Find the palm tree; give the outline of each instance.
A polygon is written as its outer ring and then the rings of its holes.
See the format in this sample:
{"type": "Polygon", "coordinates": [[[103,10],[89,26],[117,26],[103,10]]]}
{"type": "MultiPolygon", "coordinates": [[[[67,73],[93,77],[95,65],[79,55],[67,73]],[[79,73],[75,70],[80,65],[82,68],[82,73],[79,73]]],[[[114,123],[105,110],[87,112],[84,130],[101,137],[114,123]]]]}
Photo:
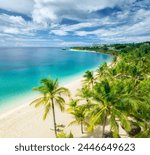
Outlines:
{"type": "Polygon", "coordinates": [[[86,71],[83,77],[84,77],[83,84],[84,82],[85,86],[87,86],[91,88],[93,87],[95,80],[94,73],[91,71],[86,71]]]}
{"type": "Polygon", "coordinates": [[[91,95],[91,90],[87,87],[83,86],[85,87],[81,87],[83,88],[77,90],[77,94],[76,95],[79,99],[80,100],[84,101],[84,100],[88,103],[89,103],[91,95]]]}
{"type": "Polygon", "coordinates": [[[119,132],[120,125],[126,132],[129,136],[136,137],[149,137],[150,133],[150,99],[149,101],[150,95],[150,65],[149,61],[150,57],[149,50],[150,48],[146,49],[142,47],[134,45],[129,44],[127,45],[122,45],[125,47],[118,48],[118,52],[117,56],[118,58],[114,57],[113,66],[109,67],[105,64],[99,67],[97,71],[97,77],[95,78],[91,72],[87,71],[84,76],[85,79],[84,82],[86,84],[79,92],[78,97],[82,100],[86,100],[88,104],[85,104],[84,105],[84,109],[81,114],[84,114],[84,120],[89,121],[91,126],[95,125],[102,125],[102,137],[104,137],[105,130],[105,126],[106,126],[108,122],[110,126],[110,130],[114,137],[120,137],[119,132]],[[88,105],[89,108],[85,108],[85,105],[88,105]],[[90,99],[90,102],[87,101],[90,99]],[[119,62],[117,59],[119,58],[119,62]],[[139,132],[137,135],[137,131],[139,132]]]}
{"type": "Polygon", "coordinates": [[[67,111],[70,112],[74,111],[74,110],[78,105],[79,99],[71,99],[71,101],[69,103],[69,108],[67,108],[67,111]]]}
{"type": "Polygon", "coordinates": [[[70,109],[70,114],[71,114],[76,118],[71,122],[70,122],[68,126],[75,124],[80,124],[81,129],[81,133],[84,134],[84,125],[87,126],[89,126],[88,122],[86,120],[84,112],[84,107],[83,106],[79,106],[77,107],[72,109],[72,112],[70,109]]]}
{"type": "Polygon", "coordinates": [[[96,81],[101,80],[106,77],[111,78],[111,81],[114,77],[113,76],[115,73],[116,72],[113,66],[112,67],[113,63],[110,64],[112,64],[111,67],[111,68],[106,64],[108,63],[104,63],[101,67],[101,64],[96,71],[96,81]]]}
{"type": "Polygon", "coordinates": [[[90,124],[95,125],[103,124],[102,131],[102,137],[104,137],[105,129],[107,123],[108,121],[110,125],[110,129],[113,134],[113,137],[119,137],[119,124],[117,120],[118,120],[125,130],[129,132],[131,129],[130,122],[127,116],[128,116],[125,110],[120,109],[121,105],[117,104],[123,101],[121,101],[121,96],[119,96],[119,90],[117,90],[116,85],[115,83],[112,84],[106,79],[95,85],[93,91],[93,99],[95,102],[89,112],[88,111],[90,118],[90,124]]]}
{"type": "Polygon", "coordinates": [[[66,110],[76,118],[71,122],[70,122],[68,126],[75,124],[80,124],[81,128],[81,133],[83,134],[84,132],[84,128],[83,130],[84,126],[83,128],[84,125],[89,126],[88,122],[86,120],[85,112],[86,108],[86,104],[79,105],[79,100],[77,99],[72,99],[69,105],[70,107],[66,110]]]}
{"type": "Polygon", "coordinates": [[[41,105],[45,106],[45,110],[43,118],[45,120],[47,116],[47,115],[52,108],[53,115],[53,119],[54,125],[55,136],[57,137],[57,129],[55,113],[55,104],[58,104],[62,112],[64,109],[65,101],[63,97],[60,95],[69,95],[69,93],[68,89],[67,89],[63,87],[59,87],[58,80],[46,79],[42,79],[41,82],[42,86],[40,86],[36,88],[32,89],[38,91],[42,94],[42,97],[40,97],[33,101],[31,104],[35,104],[35,107],[37,107],[41,105]]]}
{"type": "Polygon", "coordinates": [[[105,64],[99,66],[97,70],[97,76],[96,74],[98,80],[99,79],[102,77],[102,74],[103,76],[108,68],[107,63],[103,63],[105,64]]]}

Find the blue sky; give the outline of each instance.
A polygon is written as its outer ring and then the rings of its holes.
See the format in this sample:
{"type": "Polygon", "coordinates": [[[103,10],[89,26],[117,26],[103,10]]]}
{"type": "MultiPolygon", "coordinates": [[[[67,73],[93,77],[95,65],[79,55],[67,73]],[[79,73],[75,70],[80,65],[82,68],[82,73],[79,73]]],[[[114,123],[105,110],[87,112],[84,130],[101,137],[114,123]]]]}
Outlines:
{"type": "Polygon", "coordinates": [[[0,45],[1,47],[5,46],[9,47],[16,46],[39,46],[43,47],[56,46],[72,46],[97,44],[110,43],[118,43],[135,42],[150,41],[150,0],[0,0],[0,45]]]}

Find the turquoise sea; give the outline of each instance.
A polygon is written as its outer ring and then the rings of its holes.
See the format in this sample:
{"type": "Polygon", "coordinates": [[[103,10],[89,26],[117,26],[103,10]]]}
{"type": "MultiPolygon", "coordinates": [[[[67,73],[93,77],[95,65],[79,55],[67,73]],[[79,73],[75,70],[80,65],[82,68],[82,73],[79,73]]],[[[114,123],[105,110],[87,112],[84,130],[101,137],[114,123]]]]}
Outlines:
{"type": "Polygon", "coordinates": [[[32,88],[38,86],[41,78],[50,77],[54,79],[58,78],[61,84],[69,81],[72,78],[76,76],[81,76],[86,70],[90,70],[95,68],[101,64],[112,60],[111,56],[104,54],[97,53],[91,52],[77,52],[68,50],[64,50],[60,48],[0,48],[0,108],[10,105],[12,100],[16,97],[23,96],[27,94],[32,92],[32,88]]]}

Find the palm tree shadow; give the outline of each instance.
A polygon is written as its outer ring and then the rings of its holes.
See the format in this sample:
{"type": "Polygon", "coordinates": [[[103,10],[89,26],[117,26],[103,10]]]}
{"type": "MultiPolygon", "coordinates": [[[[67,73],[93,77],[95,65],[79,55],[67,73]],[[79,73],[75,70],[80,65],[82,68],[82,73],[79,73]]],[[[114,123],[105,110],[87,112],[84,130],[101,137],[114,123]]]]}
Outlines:
{"type": "Polygon", "coordinates": [[[94,132],[90,133],[84,133],[84,135],[79,138],[102,138],[102,131],[100,126],[96,128],[95,128],[94,132]]]}

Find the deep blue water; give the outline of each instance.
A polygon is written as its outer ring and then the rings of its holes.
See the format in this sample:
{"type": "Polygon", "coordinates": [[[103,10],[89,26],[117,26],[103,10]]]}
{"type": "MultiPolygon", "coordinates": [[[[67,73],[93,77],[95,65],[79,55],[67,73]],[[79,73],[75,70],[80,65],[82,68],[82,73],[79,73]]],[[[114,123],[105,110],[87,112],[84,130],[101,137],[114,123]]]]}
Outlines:
{"type": "Polygon", "coordinates": [[[0,48],[0,106],[4,104],[6,100],[11,100],[11,97],[23,95],[27,93],[27,92],[31,92],[33,87],[39,86],[40,79],[47,77],[58,78],[60,82],[63,82],[64,80],[80,74],[83,74],[86,70],[95,68],[100,64],[110,61],[113,57],[103,54],[88,52],[76,52],[67,50],[63,50],[60,48],[0,48]]]}

